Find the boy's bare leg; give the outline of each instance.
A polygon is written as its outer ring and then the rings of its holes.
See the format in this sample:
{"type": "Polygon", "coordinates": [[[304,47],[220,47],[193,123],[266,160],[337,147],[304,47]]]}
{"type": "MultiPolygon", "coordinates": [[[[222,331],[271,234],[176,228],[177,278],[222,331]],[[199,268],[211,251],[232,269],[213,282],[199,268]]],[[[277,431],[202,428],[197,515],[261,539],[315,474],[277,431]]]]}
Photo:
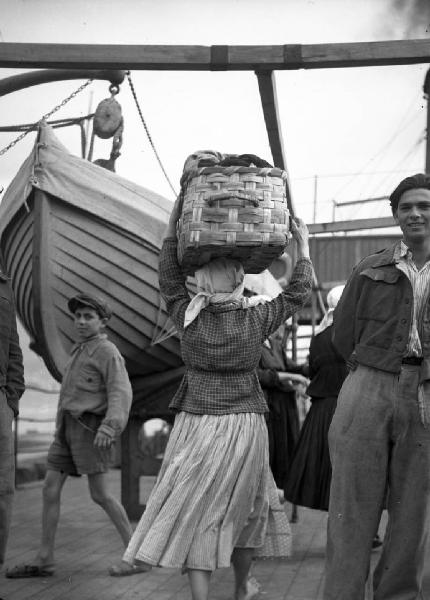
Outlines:
{"type": "Polygon", "coordinates": [[[54,564],[54,551],[55,537],[60,514],[61,492],[68,474],[48,469],[45,478],[43,488],[42,529],[41,544],[38,552],[36,556],[35,564],[42,566],[54,564]]]}
{"type": "MultiPolygon", "coordinates": [[[[88,480],[90,492],[92,499],[103,508],[115,526],[121,537],[126,548],[132,535],[132,528],[123,506],[115,497],[111,495],[108,489],[106,473],[88,474],[88,480]]],[[[122,562],[109,568],[109,573],[113,576],[118,576],[118,577],[136,574],[150,571],[152,567],[151,565],[138,561],[134,565],[130,565],[122,561],[122,562]]]]}
{"type": "Polygon", "coordinates": [[[208,600],[210,577],[211,579],[211,571],[194,569],[190,569],[187,571],[192,594],[192,600],[208,600]]]}
{"type": "Polygon", "coordinates": [[[115,526],[120,535],[125,547],[127,546],[132,534],[132,528],[127,516],[124,508],[120,502],[109,492],[107,478],[105,473],[88,474],[89,488],[92,500],[103,508],[115,526]]]}

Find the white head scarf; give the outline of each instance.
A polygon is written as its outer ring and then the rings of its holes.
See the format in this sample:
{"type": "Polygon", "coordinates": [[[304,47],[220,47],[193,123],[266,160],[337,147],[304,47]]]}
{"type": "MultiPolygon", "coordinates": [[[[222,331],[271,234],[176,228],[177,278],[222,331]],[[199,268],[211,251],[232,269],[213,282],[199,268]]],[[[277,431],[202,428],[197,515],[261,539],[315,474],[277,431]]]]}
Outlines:
{"type": "Polygon", "coordinates": [[[333,321],[333,314],[336,307],[340,299],[344,289],[345,285],[341,285],[333,288],[328,292],[327,297],[327,302],[328,308],[327,312],[321,321],[318,327],[316,327],[314,335],[317,335],[321,333],[328,327],[332,325],[333,321]]]}
{"type": "Polygon", "coordinates": [[[196,271],[195,276],[198,292],[191,301],[186,310],[184,322],[184,329],[191,324],[197,317],[201,310],[211,304],[218,304],[236,302],[238,303],[238,307],[247,308],[251,307],[271,299],[270,297],[261,295],[248,298],[243,296],[244,288],[244,272],[243,267],[239,261],[223,258],[219,258],[211,261],[196,271]]]}
{"type": "Polygon", "coordinates": [[[255,294],[267,296],[273,299],[279,295],[282,291],[282,287],[269,270],[267,269],[260,273],[254,274],[245,274],[244,281],[245,290],[247,290],[255,294]]]}

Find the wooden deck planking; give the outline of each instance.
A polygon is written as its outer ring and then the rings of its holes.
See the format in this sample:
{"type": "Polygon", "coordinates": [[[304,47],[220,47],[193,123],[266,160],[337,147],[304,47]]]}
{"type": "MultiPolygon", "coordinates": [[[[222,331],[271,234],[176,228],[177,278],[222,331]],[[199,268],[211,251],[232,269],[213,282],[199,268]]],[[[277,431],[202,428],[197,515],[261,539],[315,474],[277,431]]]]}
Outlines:
{"type": "MultiPolygon", "coordinates": [[[[150,574],[119,578],[111,578],[107,573],[107,568],[120,560],[123,550],[120,538],[104,512],[90,500],[86,477],[76,479],[71,478],[66,482],[63,494],[62,512],[57,537],[56,551],[57,567],[54,577],[10,580],[0,576],[0,595],[8,600],[105,600],[189,600],[190,596],[187,577],[175,569],[154,569],[150,574]]],[[[292,524],[293,540],[293,553],[289,560],[258,560],[253,567],[253,574],[263,586],[257,600],[321,600],[323,586],[327,514],[320,512],[299,508],[299,523],[292,524]]],[[[7,566],[30,561],[34,557],[39,542],[42,483],[22,485],[16,492],[13,519],[7,557],[7,566]]],[[[231,597],[233,585],[233,574],[231,569],[220,569],[213,574],[210,600],[226,600],[231,597]]],[[[114,470],[109,474],[113,491],[119,498],[120,484],[120,471],[114,470]]],[[[142,501],[146,500],[155,478],[142,478],[142,501]]],[[[425,593],[430,593],[430,569],[429,565],[424,588],[425,593]]],[[[379,553],[375,552],[372,557],[372,566],[376,563],[379,553]]],[[[385,529],[386,516],[384,515],[381,531],[385,529]]],[[[290,505],[286,509],[290,515],[290,505]]]]}
{"type": "MultiPolygon", "coordinates": [[[[118,600],[126,595],[128,600],[135,598],[141,600],[189,600],[189,591],[187,578],[176,570],[166,569],[154,569],[149,575],[120,578],[112,578],[107,575],[107,567],[120,559],[122,554],[121,540],[102,510],[91,501],[87,487],[86,478],[70,479],[65,483],[61,516],[57,537],[56,551],[57,569],[54,576],[42,579],[0,580],[1,593],[16,600],[97,600],[102,597],[106,600],[118,600]]],[[[325,527],[324,516],[301,510],[301,521],[293,527],[295,537],[293,558],[287,561],[257,561],[253,568],[254,574],[263,585],[264,593],[261,597],[273,600],[293,597],[290,593],[291,585],[300,588],[300,571],[309,579],[309,566],[303,569],[308,545],[325,527]]],[[[40,535],[40,520],[42,484],[24,485],[16,491],[14,513],[7,560],[7,565],[31,561],[37,549],[40,535]]],[[[231,569],[221,569],[214,574],[211,600],[224,600],[230,596],[233,584],[233,575],[231,569]]],[[[119,496],[119,471],[111,471],[112,488],[119,496]]],[[[147,498],[149,491],[145,486],[142,493],[143,501],[147,498]]],[[[318,566],[312,567],[318,574],[318,566]]],[[[151,484],[155,480],[147,478],[151,484]]]]}

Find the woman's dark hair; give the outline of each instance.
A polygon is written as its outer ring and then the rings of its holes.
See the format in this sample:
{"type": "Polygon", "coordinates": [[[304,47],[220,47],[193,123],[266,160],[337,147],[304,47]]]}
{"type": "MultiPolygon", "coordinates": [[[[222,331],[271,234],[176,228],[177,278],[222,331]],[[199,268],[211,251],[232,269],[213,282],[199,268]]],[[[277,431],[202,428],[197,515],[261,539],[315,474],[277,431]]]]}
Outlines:
{"type": "Polygon", "coordinates": [[[430,189],[430,175],[424,174],[419,173],[408,177],[402,180],[399,184],[391,194],[389,198],[393,214],[394,214],[397,209],[401,196],[407,191],[415,189],[430,189]]]}

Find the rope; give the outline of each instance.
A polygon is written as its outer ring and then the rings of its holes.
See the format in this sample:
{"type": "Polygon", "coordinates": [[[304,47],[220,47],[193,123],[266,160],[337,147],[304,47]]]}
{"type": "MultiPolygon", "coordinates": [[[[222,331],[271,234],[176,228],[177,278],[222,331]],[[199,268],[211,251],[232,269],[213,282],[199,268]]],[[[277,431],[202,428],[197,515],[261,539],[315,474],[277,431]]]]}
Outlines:
{"type": "Polygon", "coordinates": [[[4,155],[8,151],[32,131],[36,129],[39,124],[50,117],[61,108],[64,106],[72,99],[90,84],[94,80],[89,79],[67,97],[59,104],[50,111],[44,115],[42,117],[39,121],[35,123],[31,126],[14,140],[7,145],[7,146],[0,150],[0,156],[4,155]]]}
{"type": "Polygon", "coordinates": [[[135,90],[134,85],[131,78],[130,72],[127,72],[127,76],[131,91],[136,104],[137,109],[144,128],[147,136],[156,158],[163,173],[174,195],[177,196],[177,193],[174,188],[172,184],[162,163],[154,144],[140,106],[138,100],[135,90]]]}
{"type": "Polygon", "coordinates": [[[162,303],[160,295],[159,300],[156,323],[154,327],[153,334],[150,344],[152,346],[163,342],[177,333],[176,327],[174,325],[170,320],[168,316],[162,326],[160,326],[161,317],[162,313],[162,303]]]}
{"type": "Polygon", "coordinates": [[[160,331],[153,339],[150,344],[150,346],[154,346],[154,345],[162,343],[171,337],[178,334],[176,327],[173,324],[168,330],[165,325],[164,325],[160,331]]]}

